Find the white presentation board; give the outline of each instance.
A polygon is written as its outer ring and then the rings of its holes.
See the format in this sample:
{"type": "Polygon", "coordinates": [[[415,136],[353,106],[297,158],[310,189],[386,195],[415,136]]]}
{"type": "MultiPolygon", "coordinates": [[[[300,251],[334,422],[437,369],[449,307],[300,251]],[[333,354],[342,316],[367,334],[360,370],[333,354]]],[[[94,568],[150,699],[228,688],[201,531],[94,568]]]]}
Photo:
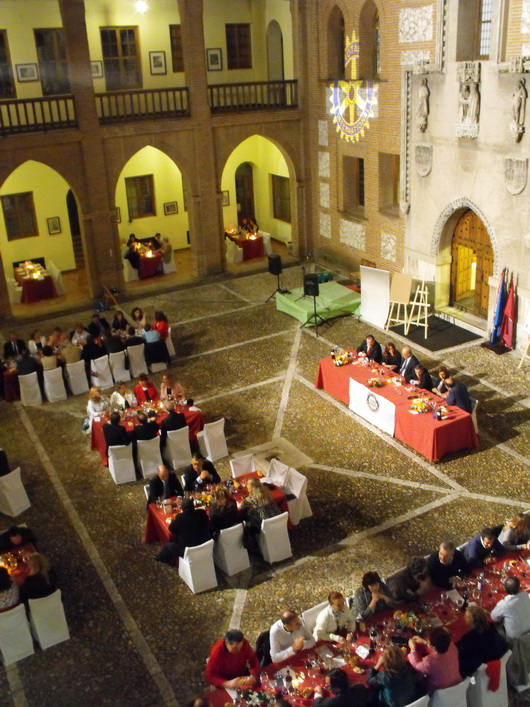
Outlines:
{"type": "Polygon", "coordinates": [[[364,419],[391,436],[394,436],[395,422],[395,404],[387,399],[377,394],[373,388],[369,388],[354,379],[350,378],[350,384],[349,389],[350,397],[349,408],[354,412],[364,419]]]}
{"type": "Polygon", "coordinates": [[[390,294],[390,273],[387,271],[369,267],[361,266],[361,309],[360,313],[362,320],[371,323],[380,328],[384,329],[388,317],[390,294]]]}

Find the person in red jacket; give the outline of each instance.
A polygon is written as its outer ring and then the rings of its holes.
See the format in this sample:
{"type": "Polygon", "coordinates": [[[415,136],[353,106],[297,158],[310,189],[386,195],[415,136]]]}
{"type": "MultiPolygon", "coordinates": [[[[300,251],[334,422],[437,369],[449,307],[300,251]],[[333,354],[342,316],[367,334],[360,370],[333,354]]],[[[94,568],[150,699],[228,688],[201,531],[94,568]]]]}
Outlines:
{"type": "Polygon", "coordinates": [[[158,401],[159,397],[158,392],[154,384],[149,381],[146,373],[141,373],[138,378],[139,382],[133,389],[137,401],[140,405],[145,402],[158,401]]]}
{"type": "Polygon", "coordinates": [[[167,339],[169,335],[169,326],[167,318],[163,312],[158,310],[154,312],[154,321],[152,325],[152,329],[157,330],[163,340],[167,339]]]}
{"type": "Polygon", "coordinates": [[[256,654],[241,631],[232,628],[226,633],[224,638],[215,643],[211,650],[206,669],[206,681],[213,686],[235,689],[245,689],[250,688],[259,683],[260,666],[256,654]]]}

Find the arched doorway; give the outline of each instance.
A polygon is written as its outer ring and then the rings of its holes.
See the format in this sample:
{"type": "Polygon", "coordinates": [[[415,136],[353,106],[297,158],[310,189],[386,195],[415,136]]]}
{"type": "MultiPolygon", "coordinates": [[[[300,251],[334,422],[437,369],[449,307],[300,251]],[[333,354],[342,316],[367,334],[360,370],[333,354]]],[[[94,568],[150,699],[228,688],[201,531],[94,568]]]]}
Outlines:
{"type": "Polygon", "coordinates": [[[267,30],[267,59],[268,81],[283,81],[284,77],[283,35],[279,24],[276,20],[272,20],[269,24],[267,30]]]}
{"type": "Polygon", "coordinates": [[[238,222],[240,225],[242,218],[248,216],[255,216],[253,175],[252,166],[249,162],[243,162],[237,169],[235,175],[235,180],[237,207],[237,212],[238,222]]]}
{"type": "Polygon", "coordinates": [[[478,215],[469,208],[461,216],[455,228],[451,243],[450,304],[482,318],[487,318],[488,311],[489,291],[488,281],[494,270],[494,256],[490,238],[487,229],[478,215]]]}

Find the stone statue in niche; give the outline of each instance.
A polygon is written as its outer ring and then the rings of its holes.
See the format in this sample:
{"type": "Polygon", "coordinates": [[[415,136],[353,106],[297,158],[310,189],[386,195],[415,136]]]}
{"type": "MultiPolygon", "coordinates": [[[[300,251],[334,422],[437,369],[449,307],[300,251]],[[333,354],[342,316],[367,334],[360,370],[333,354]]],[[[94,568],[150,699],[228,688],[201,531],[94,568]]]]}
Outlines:
{"type": "Polygon", "coordinates": [[[429,100],[430,92],[426,78],[422,78],[420,86],[418,90],[417,124],[420,131],[423,132],[427,129],[429,112],[429,100]]]}
{"type": "Polygon", "coordinates": [[[468,107],[467,114],[465,122],[472,124],[478,124],[479,120],[480,96],[478,90],[478,84],[473,81],[470,85],[469,90],[468,107]]]}
{"type": "Polygon", "coordinates": [[[480,62],[461,62],[457,64],[457,78],[460,83],[459,97],[458,120],[456,124],[456,136],[460,138],[477,138],[479,129],[480,101],[479,85],[480,79],[480,62]]]}
{"type": "Polygon", "coordinates": [[[525,85],[525,80],[521,79],[518,83],[517,89],[512,95],[512,121],[509,127],[516,143],[520,141],[525,130],[524,126],[525,120],[527,93],[525,85]]]}

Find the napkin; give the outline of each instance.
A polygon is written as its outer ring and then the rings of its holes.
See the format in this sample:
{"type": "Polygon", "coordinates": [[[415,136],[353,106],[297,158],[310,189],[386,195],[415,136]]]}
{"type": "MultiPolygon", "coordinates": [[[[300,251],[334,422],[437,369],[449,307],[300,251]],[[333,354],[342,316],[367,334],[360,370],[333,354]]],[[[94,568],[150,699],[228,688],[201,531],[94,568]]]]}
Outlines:
{"type": "Polygon", "coordinates": [[[460,606],[464,602],[463,598],[457,590],[453,589],[447,592],[447,597],[456,604],[460,606]]]}
{"type": "Polygon", "coordinates": [[[363,645],[359,645],[356,649],[356,653],[360,658],[364,660],[369,656],[370,652],[369,653],[369,648],[363,645]]]}

